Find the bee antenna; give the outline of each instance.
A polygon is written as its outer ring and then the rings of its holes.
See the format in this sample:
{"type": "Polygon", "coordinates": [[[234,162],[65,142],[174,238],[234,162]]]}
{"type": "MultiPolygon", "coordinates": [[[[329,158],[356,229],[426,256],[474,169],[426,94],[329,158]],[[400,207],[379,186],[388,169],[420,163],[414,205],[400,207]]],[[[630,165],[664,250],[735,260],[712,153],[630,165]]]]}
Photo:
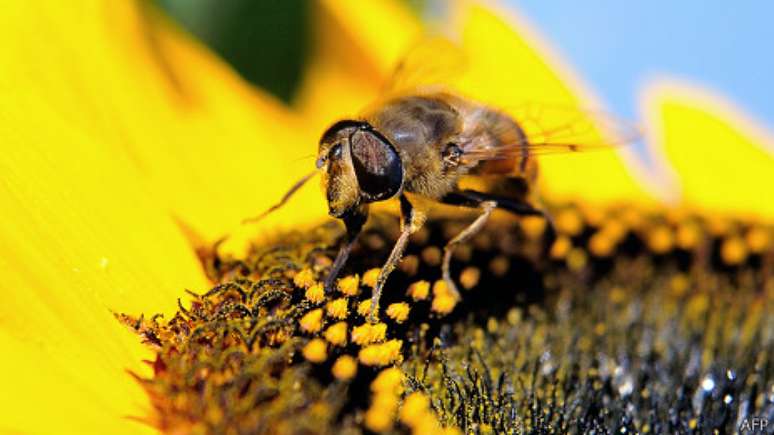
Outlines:
{"type": "Polygon", "coordinates": [[[309,159],[316,157],[316,155],[314,154],[308,154],[310,155],[306,155],[298,158],[297,159],[293,161],[296,162],[309,159]]]}
{"type": "Polygon", "coordinates": [[[299,179],[285,194],[279,202],[268,209],[259,215],[254,217],[248,218],[243,220],[242,223],[243,224],[258,222],[268,215],[278,209],[282,207],[303,185],[315,175],[316,175],[317,171],[315,170],[299,179]]]}

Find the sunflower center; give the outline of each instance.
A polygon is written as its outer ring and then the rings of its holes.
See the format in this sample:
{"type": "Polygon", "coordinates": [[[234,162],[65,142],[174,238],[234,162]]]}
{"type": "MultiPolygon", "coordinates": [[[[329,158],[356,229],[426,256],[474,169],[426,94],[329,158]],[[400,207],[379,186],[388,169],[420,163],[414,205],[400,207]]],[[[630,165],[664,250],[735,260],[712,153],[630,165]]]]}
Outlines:
{"type": "Polygon", "coordinates": [[[398,234],[394,217],[376,216],[363,234],[334,290],[326,292],[322,285],[342,232],[334,223],[254,248],[245,258],[225,258],[211,250],[202,259],[214,283],[209,292],[188,294],[173,318],[119,315],[156,353],[151,378],[139,378],[155,406],[154,424],[167,431],[327,433],[398,430],[418,432],[445,431],[562,433],[575,430],[670,432],[701,430],[733,431],[740,419],[774,413],[774,344],[772,306],[774,291],[772,228],[758,223],[715,219],[671,211],[647,212],[632,206],[602,211],[565,204],[553,212],[558,237],[547,246],[545,223],[538,219],[496,220],[468,243],[456,248],[451,270],[463,293],[461,302],[450,297],[441,278],[440,263],[445,242],[470,222],[463,218],[432,220],[411,239],[407,254],[385,288],[377,325],[365,322],[373,283],[398,234]]]}

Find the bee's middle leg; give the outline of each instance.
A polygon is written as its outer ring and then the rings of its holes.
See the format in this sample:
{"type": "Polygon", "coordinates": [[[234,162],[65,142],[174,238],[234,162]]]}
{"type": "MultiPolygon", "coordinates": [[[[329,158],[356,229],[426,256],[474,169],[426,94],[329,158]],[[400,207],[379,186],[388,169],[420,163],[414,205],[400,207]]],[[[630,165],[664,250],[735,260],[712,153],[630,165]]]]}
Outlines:
{"type": "Polygon", "coordinates": [[[404,195],[400,195],[401,215],[401,233],[384,265],[383,265],[377,278],[376,284],[374,285],[368,319],[369,323],[376,323],[378,319],[379,302],[383,288],[389,275],[395,268],[402,257],[410,235],[418,230],[424,222],[425,218],[425,214],[416,209],[408,200],[404,195]]]}

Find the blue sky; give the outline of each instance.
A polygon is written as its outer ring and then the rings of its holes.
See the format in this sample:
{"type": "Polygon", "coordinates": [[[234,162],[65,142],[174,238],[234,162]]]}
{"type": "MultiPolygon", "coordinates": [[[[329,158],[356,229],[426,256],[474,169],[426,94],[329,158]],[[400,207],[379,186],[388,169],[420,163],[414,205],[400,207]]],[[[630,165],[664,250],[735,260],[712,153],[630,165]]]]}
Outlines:
{"type": "Polygon", "coordinates": [[[613,112],[631,119],[637,118],[637,94],[643,84],[656,77],[673,77],[709,88],[725,96],[765,125],[769,131],[774,129],[774,1],[752,0],[735,2],[712,0],[656,0],[640,1],[586,0],[506,0],[525,16],[604,101],[613,112]]]}

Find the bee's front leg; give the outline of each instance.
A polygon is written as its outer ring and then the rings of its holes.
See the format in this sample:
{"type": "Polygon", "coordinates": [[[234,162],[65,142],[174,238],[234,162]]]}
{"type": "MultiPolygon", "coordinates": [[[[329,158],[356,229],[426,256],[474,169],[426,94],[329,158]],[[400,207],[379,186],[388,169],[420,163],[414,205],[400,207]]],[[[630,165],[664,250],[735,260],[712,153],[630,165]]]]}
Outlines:
{"type": "Polygon", "coordinates": [[[371,323],[376,323],[378,319],[379,302],[383,288],[389,275],[394,269],[401,259],[410,235],[415,232],[421,227],[425,220],[426,214],[416,209],[406,197],[405,195],[400,195],[401,215],[401,233],[392,250],[387,260],[381,269],[376,282],[374,286],[368,320],[371,323]]]}
{"type": "Polygon", "coordinates": [[[345,225],[346,229],[346,237],[338,253],[324,284],[326,293],[332,293],[334,282],[347,260],[354,244],[361,231],[363,226],[367,220],[368,214],[368,206],[363,205],[341,217],[345,225]]]}

